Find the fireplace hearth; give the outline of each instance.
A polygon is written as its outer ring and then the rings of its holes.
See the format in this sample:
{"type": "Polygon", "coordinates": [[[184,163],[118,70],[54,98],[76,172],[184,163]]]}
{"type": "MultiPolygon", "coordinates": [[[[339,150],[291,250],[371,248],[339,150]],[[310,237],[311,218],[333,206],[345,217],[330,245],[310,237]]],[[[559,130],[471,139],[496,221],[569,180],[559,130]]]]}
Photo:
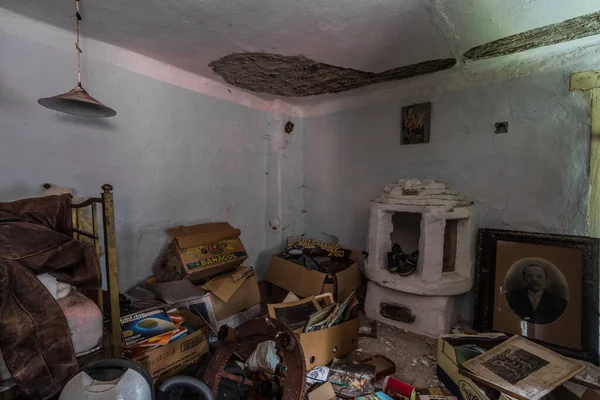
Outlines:
{"type": "Polygon", "coordinates": [[[430,180],[406,179],[385,187],[383,191],[371,204],[369,231],[369,254],[365,270],[369,281],[365,308],[368,317],[418,333],[434,336],[448,332],[456,321],[457,296],[470,290],[473,283],[476,230],[475,209],[474,203],[463,195],[450,190],[441,182],[430,180]],[[404,253],[410,254],[418,251],[416,270],[406,277],[388,269],[388,254],[394,244],[398,244],[404,253]]]}

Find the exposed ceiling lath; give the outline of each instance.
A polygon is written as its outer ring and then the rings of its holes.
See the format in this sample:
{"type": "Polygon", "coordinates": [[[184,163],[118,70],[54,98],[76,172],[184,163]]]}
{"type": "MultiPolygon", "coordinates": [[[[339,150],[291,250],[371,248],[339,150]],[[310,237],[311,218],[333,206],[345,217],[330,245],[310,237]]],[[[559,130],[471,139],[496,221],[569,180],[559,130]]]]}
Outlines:
{"type": "Polygon", "coordinates": [[[286,56],[268,53],[238,53],[228,55],[210,63],[211,68],[228,83],[251,91],[289,97],[300,97],[345,91],[377,83],[399,80],[452,68],[457,63],[453,58],[428,61],[392,69],[379,73],[373,73],[335,66],[318,62],[303,56],[286,56]]]}

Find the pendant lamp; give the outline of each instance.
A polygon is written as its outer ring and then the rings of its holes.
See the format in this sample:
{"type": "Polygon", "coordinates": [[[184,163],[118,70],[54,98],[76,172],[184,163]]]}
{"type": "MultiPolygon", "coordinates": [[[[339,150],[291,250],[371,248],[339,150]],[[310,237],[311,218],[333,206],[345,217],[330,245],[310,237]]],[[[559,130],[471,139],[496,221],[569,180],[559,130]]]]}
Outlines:
{"type": "Polygon", "coordinates": [[[80,33],[80,22],[82,18],[80,13],[79,6],[80,0],[76,0],[76,19],[77,23],[76,36],[77,64],[77,86],[68,92],[51,97],[38,99],[38,103],[47,108],[57,111],[69,114],[88,117],[111,117],[116,115],[116,111],[104,105],[88,94],[86,90],[82,87],[81,80],[81,49],[79,45],[80,33]]]}

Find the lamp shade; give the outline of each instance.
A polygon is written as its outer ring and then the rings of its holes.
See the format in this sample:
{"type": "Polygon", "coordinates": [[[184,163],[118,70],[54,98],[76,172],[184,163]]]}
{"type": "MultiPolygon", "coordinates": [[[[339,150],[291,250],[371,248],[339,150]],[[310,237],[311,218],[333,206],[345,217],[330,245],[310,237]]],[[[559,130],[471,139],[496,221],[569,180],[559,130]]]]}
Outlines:
{"type": "Polygon", "coordinates": [[[38,100],[39,104],[49,109],[74,115],[89,117],[111,117],[116,115],[116,111],[104,105],[92,97],[81,87],[81,86],[77,86],[66,93],[46,98],[42,98],[38,100]]]}

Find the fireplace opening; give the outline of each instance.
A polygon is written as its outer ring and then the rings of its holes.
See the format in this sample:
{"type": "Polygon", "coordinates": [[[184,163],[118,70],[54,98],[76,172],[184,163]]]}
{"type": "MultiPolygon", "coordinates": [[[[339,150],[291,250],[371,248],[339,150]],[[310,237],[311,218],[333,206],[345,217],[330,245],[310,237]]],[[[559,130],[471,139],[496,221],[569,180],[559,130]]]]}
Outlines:
{"type": "Polygon", "coordinates": [[[456,255],[457,245],[457,236],[459,220],[454,219],[450,219],[446,221],[444,233],[443,258],[442,273],[455,272],[456,255]]]}
{"type": "Polygon", "coordinates": [[[390,235],[391,244],[390,249],[393,244],[398,244],[402,247],[403,252],[409,254],[415,251],[419,250],[419,245],[421,230],[421,213],[399,212],[395,212],[392,216],[393,231],[390,235]]]}

